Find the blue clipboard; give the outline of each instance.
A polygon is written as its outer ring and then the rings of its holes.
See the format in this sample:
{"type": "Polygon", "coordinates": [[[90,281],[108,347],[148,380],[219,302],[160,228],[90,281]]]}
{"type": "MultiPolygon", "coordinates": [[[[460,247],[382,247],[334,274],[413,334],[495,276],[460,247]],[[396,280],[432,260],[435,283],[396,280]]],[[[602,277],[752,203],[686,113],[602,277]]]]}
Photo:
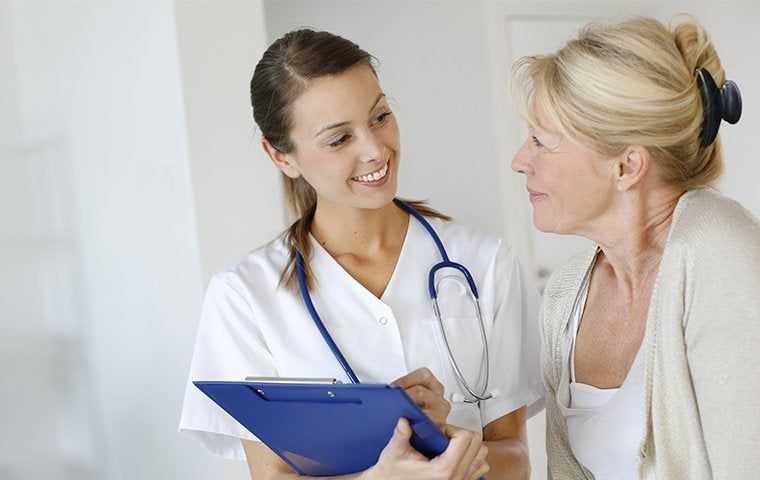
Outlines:
{"type": "Polygon", "coordinates": [[[376,464],[381,452],[390,439],[399,418],[407,418],[413,430],[411,445],[427,457],[432,458],[444,452],[448,445],[448,439],[400,388],[381,384],[332,384],[276,383],[244,381],[198,381],[193,384],[276,453],[299,474],[314,476],[344,475],[365,470],[376,464]]]}

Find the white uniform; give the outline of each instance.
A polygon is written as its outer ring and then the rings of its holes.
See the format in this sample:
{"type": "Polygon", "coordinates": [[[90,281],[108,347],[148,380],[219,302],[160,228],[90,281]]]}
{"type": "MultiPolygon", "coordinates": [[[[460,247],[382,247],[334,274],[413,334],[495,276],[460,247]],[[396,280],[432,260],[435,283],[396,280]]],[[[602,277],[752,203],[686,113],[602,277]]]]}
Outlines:
{"type": "MultiPolygon", "coordinates": [[[[428,367],[444,385],[446,398],[453,403],[448,423],[478,431],[486,425],[526,404],[534,414],[544,393],[540,374],[536,292],[527,286],[523,268],[501,240],[452,223],[429,219],[452,259],[468,268],[478,286],[490,352],[490,390],[495,397],[477,405],[461,402],[464,395],[450,365],[426,287],[429,269],[442,259],[432,239],[420,223],[411,217],[398,263],[380,300],[350,276],[312,237],[313,254],[310,263],[316,279],[316,287],[310,292],[319,316],[362,383],[387,383],[420,367],[428,367]]],[[[233,268],[213,276],[207,290],[179,427],[193,433],[213,452],[228,458],[245,459],[240,439],[257,440],[253,436],[190,383],[195,380],[241,380],[247,376],[326,377],[349,381],[319,332],[298,293],[277,285],[289,253],[281,237],[252,252],[233,268]]],[[[464,277],[448,268],[438,274],[439,296],[444,324],[456,358],[470,385],[477,385],[483,351],[477,317],[465,289],[464,277]]]]}

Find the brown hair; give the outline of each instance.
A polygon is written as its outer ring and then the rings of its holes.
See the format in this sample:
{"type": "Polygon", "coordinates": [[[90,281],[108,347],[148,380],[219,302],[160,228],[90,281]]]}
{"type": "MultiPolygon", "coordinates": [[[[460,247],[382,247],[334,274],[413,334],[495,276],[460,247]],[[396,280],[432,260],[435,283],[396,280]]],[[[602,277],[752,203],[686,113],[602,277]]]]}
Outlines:
{"type": "MultiPolygon", "coordinates": [[[[308,87],[309,81],[323,76],[340,74],[356,65],[367,65],[375,74],[374,57],[349,40],[328,32],[301,29],[289,32],[271,44],[256,66],[250,84],[250,92],[254,120],[260,129],[263,137],[277,150],[284,153],[291,153],[296,149],[289,135],[292,126],[291,105],[308,87]]],[[[280,283],[290,288],[296,288],[294,265],[297,251],[304,257],[304,268],[308,286],[313,287],[313,275],[308,262],[311,254],[309,235],[317,203],[317,193],[303,177],[291,178],[282,173],[285,197],[290,209],[298,219],[284,233],[286,243],[290,251],[289,261],[281,276],[280,283]]],[[[449,220],[450,218],[432,209],[421,202],[412,201],[407,202],[426,216],[449,220]]]]}
{"type": "Polygon", "coordinates": [[[687,17],[682,21],[669,26],[650,18],[635,18],[612,24],[589,24],[572,40],[554,54],[521,58],[513,67],[513,89],[517,106],[530,123],[537,124],[531,105],[539,109],[561,133],[580,140],[599,153],[611,156],[620,154],[630,145],[641,145],[647,148],[656,160],[661,179],[666,183],[686,190],[709,185],[719,177],[723,169],[720,138],[710,145],[703,146],[700,137],[703,125],[703,106],[695,73],[698,68],[706,68],[713,76],[718,86],[724,85],[725,75],[720,60],[705,29],[693,18],[687,17]]]}

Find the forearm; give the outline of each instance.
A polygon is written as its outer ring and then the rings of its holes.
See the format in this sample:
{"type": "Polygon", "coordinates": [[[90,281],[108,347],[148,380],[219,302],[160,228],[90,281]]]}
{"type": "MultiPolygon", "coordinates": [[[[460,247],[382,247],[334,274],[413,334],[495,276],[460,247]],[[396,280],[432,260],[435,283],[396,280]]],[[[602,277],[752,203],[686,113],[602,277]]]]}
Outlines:
{"type": "Polygon", "coordinates": [[[490,467],[490,472],[485,476],[489,480],[524,480],[530,478],[530,465],[527,445],[523,440],[510,438],[496,441],[488,441],[484,442],[488,449],[487,461],[490,467]]]}
{"type": "MultiPolygon", "coordinates": [[[[262,480],[374,480],[370,473],[370,470],[354,474],[338,476],[322,477],[302,476],[293,472],[274,472],[269,475],[261,476],[262,480]]],[[[258,477],[253,476],[251,480],[258,480],[258,477]]]]}
{"type": "Polygon", "coordinates": [[[302,476],[295,472],[291,467],[275,454],[264,444],[247,440],[243,440],[242,444],[245,452],[250,474],[251,480],[304,480],[308,479],[329,480],[377,480],[376,466],[373,466],[366,470],[358,473],[340,476],[322,477],[302,476]]]}

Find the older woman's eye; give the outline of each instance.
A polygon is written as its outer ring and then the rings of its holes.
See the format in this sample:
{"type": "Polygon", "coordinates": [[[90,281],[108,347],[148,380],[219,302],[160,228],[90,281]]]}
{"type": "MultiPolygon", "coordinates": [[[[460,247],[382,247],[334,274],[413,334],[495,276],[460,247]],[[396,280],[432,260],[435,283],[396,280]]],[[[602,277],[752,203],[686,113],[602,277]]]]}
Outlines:
{"type": "Polygon", "coordinates": [[[533,143],[536,147],[543,147],[543,145],[538,139],[536,136],[531,136],[531,139],[533,143]]]}

